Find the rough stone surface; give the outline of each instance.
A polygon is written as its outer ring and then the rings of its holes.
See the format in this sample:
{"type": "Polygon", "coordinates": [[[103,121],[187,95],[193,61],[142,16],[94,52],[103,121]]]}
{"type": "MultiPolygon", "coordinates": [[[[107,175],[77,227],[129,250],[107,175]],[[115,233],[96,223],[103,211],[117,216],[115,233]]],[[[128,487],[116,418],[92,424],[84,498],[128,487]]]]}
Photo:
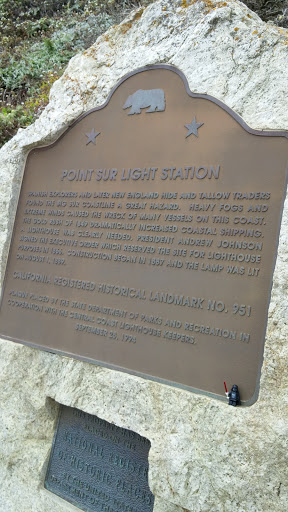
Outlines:
{"type": "MultiPolygon", "coordinates": [[[[136,431],[151,440],[149,481],[151,489],[156,496],[154,512],[286,512],[288,500],[288,377],[287,310],[288,208],[285,204],[277,264],[275,270],[259,399],[252,407],[235,409],[215,400],[124,374],[0,340],[1,427],[0,432],[0,510],[4,512],[43,512],[76,510],[71,506],[42,488],[57,415],[57,403],[74,406],[121,426],[136,431]]],[[[5,266],[25,158],[29,148],[55,140],[73,120],[85,111],[104,102],[110,90],[123,75],[144,65],[162,63],[175,65],[186,75],[191,90],[217,97],[240,114],[251,127],[259,129],[288,129],[288,111],[285,107],[288,85],[288,39],[286,31],[266,24],[239,1],[219,1],[159,0],[145,9],[136,11],[120,25],[109,30],[88,50],[72,59],[65,74],[52,88],[50,102],[40,118],[31,127],[20,131],[0,152],[0,246],[2,278],[5,266]]]]}

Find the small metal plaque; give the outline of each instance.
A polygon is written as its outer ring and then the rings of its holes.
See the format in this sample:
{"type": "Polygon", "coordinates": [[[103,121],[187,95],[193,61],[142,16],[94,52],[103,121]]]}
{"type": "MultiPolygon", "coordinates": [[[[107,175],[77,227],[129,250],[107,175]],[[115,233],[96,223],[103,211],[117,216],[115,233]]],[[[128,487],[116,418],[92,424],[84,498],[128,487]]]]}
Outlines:
{"type": "Polygon", "coordinates": [[[32,150],[27,158],[4,285],[0,316],[0,329],[3,337],[37,347],[218,397],[224,399],[224,380],[228,387],[238,384],[242,403],[249,405],[257,399],[272,279],[277,249],[279,230],[286,187],[286,173],[288,149],[286,132],[269,132],[252,130],[230,109],[214,98],[191,93],[183,73],[169,66],[156,66],[139,70],[124,78],[112,92],[106,104],[83,115],[52,145],[32,150]]]}
{"type": "Polygon", "coordinates": [[[116,426],[97,417],[76,409],[61,405],[58,424],[55,434],[45,481],[45,488],[63,498],[79,508],[88,512],[92,511],[123,512],[153,512],[154,497],[148,486],[148,454],[150,447],[150,441],[132,431],[116,426]]]}

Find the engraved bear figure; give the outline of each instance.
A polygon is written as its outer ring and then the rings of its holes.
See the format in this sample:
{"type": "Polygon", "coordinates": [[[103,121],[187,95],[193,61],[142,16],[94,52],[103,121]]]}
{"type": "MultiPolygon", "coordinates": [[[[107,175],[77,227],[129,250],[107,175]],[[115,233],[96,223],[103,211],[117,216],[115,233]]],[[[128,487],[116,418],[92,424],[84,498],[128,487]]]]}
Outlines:
{"type": "Polygon", "coordinates": [[[141,109],[149,107],[146,113],[149,113],[157,111],[165,111],[165,98],[164,91],[160,89],[144,90],[140,89],[128,97],[122,109],[126,109],[131,106],[131,109],[128,115],[139,114],[141,113],[141,109]]]}

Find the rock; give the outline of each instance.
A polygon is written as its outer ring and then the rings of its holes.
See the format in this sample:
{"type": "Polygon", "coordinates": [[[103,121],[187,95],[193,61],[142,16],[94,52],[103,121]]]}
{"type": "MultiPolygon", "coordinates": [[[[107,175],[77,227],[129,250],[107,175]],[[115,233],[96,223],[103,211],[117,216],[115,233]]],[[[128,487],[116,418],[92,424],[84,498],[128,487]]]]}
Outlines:
{"type": "MultiPolygon", "coordinates": [[[[71,510],[71,506],[42,488],[53,436],[59,403],[78,408],[145,436],[151,441],[149,479],[151,490],[156,496],[154,512],[255,512],[264,511],[283,512],[287,510],[288,491],[287,436],[288,432],[287,309],[287,285],[288,203],[284,211],[271,300],[259,399],[252,407],[234,409],[219,401],[122,373],[1,340],[0,345],[1,418],[0,441],[0,474],[1,486],[0,507],[3,512],[43,512],[71,510]]],[[[74,119],[90,108],[103,104],[114,85],[126,74],[144,65],[162,63],[176,66],[186,75],[191,91],[209,94],[221,100],[238,113],[251,128],[288,130],[288,114],[285,108],[288,82],[287,31],[266,24],[238,0],[212,1],[160,0],[144,8],[137,9],[122,23],[101,36],[91,48],[73,58],[62,78],[55,83],[51,91],[49,104],[35,124],[20,132],[0,150],[0,234],[1,273],[3,277],[25,159],[28,149],[53,142],[74,119]]]]}

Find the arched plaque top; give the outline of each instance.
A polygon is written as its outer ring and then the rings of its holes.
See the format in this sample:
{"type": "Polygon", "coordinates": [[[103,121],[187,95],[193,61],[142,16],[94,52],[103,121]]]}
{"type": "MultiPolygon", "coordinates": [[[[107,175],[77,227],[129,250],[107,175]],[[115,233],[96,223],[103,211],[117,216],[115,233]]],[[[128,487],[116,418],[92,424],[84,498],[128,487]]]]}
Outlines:
{"type": "Polygon", "coordinates": [[[210,95],[191,92],[188,81],[184,73],[175,66],[162,64],[144,66],[124,75],[112,89],[109,94],[107,100],[102,105],[93,108],[83,114],[71,124],[71,127],[91,113],[102,109],[106,107],[114,93],[125,81],[140,73],[161,69],[170,71],[177,74],[183,81],[187,93],[190,97],[195,98],[204,99],[212,102],[228,113],[233,118],[249,133],[258,136],[282,136],[288,138],[288,131],[280,130],[259,130],[251,128],[244,120],[242,117],[222,101],[210,95]]]}

